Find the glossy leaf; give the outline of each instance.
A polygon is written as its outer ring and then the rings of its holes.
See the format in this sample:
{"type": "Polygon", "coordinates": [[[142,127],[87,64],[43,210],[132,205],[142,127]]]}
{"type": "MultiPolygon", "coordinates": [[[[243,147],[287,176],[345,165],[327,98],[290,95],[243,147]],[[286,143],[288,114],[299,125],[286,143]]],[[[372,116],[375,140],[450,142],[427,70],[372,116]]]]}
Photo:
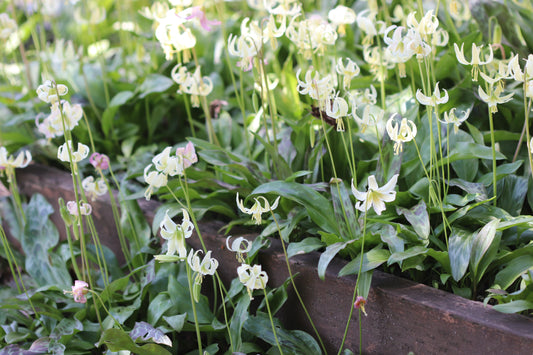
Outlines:
{"type": "Polygon", "coordinates": [[[295,255],[305,254],[319,249],[324,247],[324,243],[319,239],[315,237],[308,237],[299,242],[290,243],[287,248],[287,254],[289,258],[295,255]]]}
{"type": "Polygon", "coordinates": [[[459,281],[464,275],[468,267],[472,248],[473,234],[470,233],[462,229],[454,228],[450,237],[449,238],[449,243],[448,250],[452,275],[455,281],[459,281]]]}
{"type": "MultiPolygon", "coordinates": [[[[388,260],[391,252],[378,246],[375,248],[365,253],[364,252],[363,261],[361,272],[365,272],[373,270],[388,260]]],[[[360,255],[359,255],[343,267],[339,272],[338,276],[340,277],[344,276],[358,273],[361,261],[360,255]]]]}
{"type": "Polygon", "coordinates": [[[511,261],[504,269],[497,273],[496,278],[495,276],[494,284],[500,285],[501,289],[505,290],[515,282],[520,276],[522,274],[533,267],[533,255],[524,255],[516,258],[511,261]]]}
{"type": "Polygon", "coordinates": [[[338,252],[345,248],[349,244],[354,241],[348,242],[338,242],[334,244],[329,245],[326,249],[320,256],[317,270],[320,278],[324,280],[326,270],[328,265],[338,252]]]}
{"type": "Polygon", "coordinates": [[[483,227],[479,232],[474,235],[473,240],[470,261],[470,268],[473,275],[478,275],[479,264],[494,240],[499,222],[499,220],[495,219],[483,227]]]}
{"type": "Polygon", "coordinates": [[[423,240],[427,240],[429,236],[430,230],[430,225],[429,216],[425,202],[422,199],[419,203],[410,209],[396,207],[397,215],[404,215],[407,220],[413,227],[415,231],[423,240]]]}
{"type": "Polygon", "coordinates": [[[309,186],[293,182],[276,181],[264,184],[255,189],[252,193],[254,195],[272,193],[292,200],[304,206],[308,212],[311,219],[321,228],[327,232],[340,235],[340,233],[331,204],[328,200],[315,190],[309,186]]]}
{"type": "Polygon", "coordinates": [[[106,345],[109,350],[115,352],[123,350],[128,350],[139,355],[170,355],[171,353],[161,346],[156,344],[146,344],[142,346],[137,345],[131,338],[129,335],[122,330],[114,328],[112,328],[103,332],[98,343],[100,345],[106,345]]]}

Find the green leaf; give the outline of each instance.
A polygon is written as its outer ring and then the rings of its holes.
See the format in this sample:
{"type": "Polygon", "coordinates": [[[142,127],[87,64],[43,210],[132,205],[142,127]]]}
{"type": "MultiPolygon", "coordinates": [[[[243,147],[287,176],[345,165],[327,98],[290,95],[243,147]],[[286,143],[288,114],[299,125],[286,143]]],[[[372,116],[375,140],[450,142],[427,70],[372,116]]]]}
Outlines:
{"type": "Polygon", "coordinates": [[[158,344],[146,344],[142,346],[137,345],[130,337],[127,333],[120,329],[112,328],[103,332],[97,345],[106,345],[109,350],[115,352],[123,350],[128,350],[139,355],[171,355],[171,353],[158,344]]]}
{"type": "Polygon", "coordinates": [[[381,240],[388,245],[388,247],[391,253],[402,252],[404,251],[404,243],[405,243],[403,239],[399,237],[396,229],[390,225],[385,225],[380,233],[381,240]]]}
{"type": "Polygon", "coordinates": [[[323,242],[319,238],[313,237],[306,237],[300,242],[290,243],[287,248],[287,254],[289,258],[295,255],[305,254],[319,249],[325,246],[323,242]]]}
{"type": "Polygon", "coordinates": [[[151,324],[156,324],[161,317],[168,309],[172,307],[168,293],[162,292],[157,295],[153,300],[151,300],[148,306],[148,310],[147,321],[151,324]]]}
{"type": "MultiPolygon", "coordinates": [[[[459,160],[476,158],[483,159],[487,159],[492,160],[492,149],[488,147],[474,143],[468,142],[458,142],[452,149],[449,155],[445,157],[437,162],[436,166],[440,167],[441,166],[447,164],[448,161],[453,162],[459,160]]],[[[496,160],[501,160],[507,158],[501,153],[496,151],[496,160]]]]}
{"type": "Polygon", "coordinates": [[[508,303],[496,305],[492,308],[500,312],[505,313],[518,313],[524,311],[533,309],[533,303],[532,301],[524,300],[516,300],[508,303]]]}
{"type": "MultiPolygon", "coordinates": [[[[285,330],[280,325],[275,323],[276,334],[283,352],[289,354],[307,355],[311,354],[316,355],[323,354],[315,339],[305,332],[298,330],[285,330]]],[[[244,327],[246,331],[274,346],[276,346],[276,341],[268,315],[262,312],[257,312],[257,316],[252,316],[245,322],[244,327]]]]}
{"type": "Polygon", "coordinates": [[[514,175],[508,175],[498,182],[498,206],[506,211],[513,216],[518,216],[522,209],[528,190],[528,182],[527,178],[514,175]]]}
{"type": "Polygon", "coordinates": [[[180,314],[172,316],[163,316],[162,318],[170,325],[173,330],[177,332],[181,332],[182,329],[187,318],[187,314],[185,312],[184,314],[180,314]]]}
{"type": "Polygon", "coordinates": [[[470,268],[477,283],[477,277],[482,275],[478,275],[478,268],[480,263],[482,259],[494,240],[496,233],[497,227],[499,223],[499,219],[495,219],[489,223],[484,226],[473,238],[471,254],[470,259],[470,268]]]}
{"type": "Polygon", "coordinates": [[[25,260],[26,271],[31,275],[39,286],[51,285],[57,285],[67,289],[72,285],[72,280],[66,267],[66,263],[61,256],[51,251],[57,244],[59,240],[59,234],[56,227],[48,218],[53,212],[53,208],[41,194],[35,194],[31,199],[25,210],[26,222],[21,242],[24,253],[28,256],[25,260]]]}
{"type": "Polygon", "coordinates": [[[343,239],[347,240],[358,239],[359,229],[357,223],[357,219],[353,205],[350,198],[350,193],[343,182],[337,183],[330,183],[330,189],[334,210],[336,220],[339,224],[343,239]]]}
{"type": "Polygon", "coordinates": [[[137,92],[140,93],[140,97],[141,99],[152,93],[163,92],[170,88],[175,83],[170,79],[166,76],[161,75],[152,73],[147,76],[142,84],[138,87],[137,92]]]}
{"type": "MultiPolygon", "coordinates": [[[[388,260],[390,256],[390,251],[383,249],[379,246],[365,253],[364,252],[363,261],[361,272],[365,272],[373,270],[388,260]]],[[[358,256],[343,267],[339,272],[338,276],[341,277],[349,275],[358,273],[361,262],[360,254],[358,256]]]]}
{"type": "Polygon", "coordinates": [[[129,333],[131,339],[136,342],[139,337],[143,342],[153,341],[158,344],[163,344],[172,347],[172,342],[168,336],[166,336],[164,332],[159,329],[153,327],[153,326],[146,322],[140,321],[142,322],[136,322],[133,329],[129,333]]]}
{"type": "Polygon", "coordinates": [[[404,251],[398,252],[396,252],[390,255],[387,261],[387,265],[391,265],[395,263],[399,263],[400,264],[400,266],[402,261],[418,255],[426,254],[427,253],[429,249],[423,246],[415,246],[413,247],[408,249],[404,251]]]}
{"type": "Polygon", "coordinates": [[[338,252],[342,250],[349,244],[353,242],[352,240],[348,242],[339,242],[329,245],[326,249],[320,256],[320,257],[317,269],[319,277],[323,280],[325,276],[325,272],[329,264],[334,257],[338,252]]]}
{"type": "Polygon", "coordinates": [[[423,199],[416,205],[410,209],[396,207],[397,214],[406,216],[405,217],[413,227],[415,231],[422,239],[427,240],[429,236],[430,230],[430,226],[429,217],[426,205],[423,199]]]}
{"type": "Polygon", "coordinates": [[[452,233],[449,239],[449,243],[448,250],[452,275],[455,281],[459,281],[464,275],[468,267],[471,253],[473,234],[462,229],[452,228],[452,233]]]}
{"type": "Polygon", "coordinates": [[[242,329],[245,323],[249,316],[248,309],[251,301],[249,296],[245,293],[239,300],[235,308],[230,324],[230,332],[232,339],[233,346],[235,347],[235,351],[242,351],[242,329]]]}
{"type": "Polygon", "coordinates": [[[293,182],[276,181],[264,184],[256,188],[252,193],[254,195],[272,193],[279,195],[292,200],[304,206],[309,214],[309,217],[323,230],[329,233],[340,235],[338,224],[335,219],[335,215],[330,202],[324,197],[312,188],[310,186],[293,182]]]}
{"type": "Polygon", "coordinates": [[[516,258],[509,262],[509,264],[502,270],[496,274],[494,284],[499,285],[501,289],[505,290],[512,285],[517,278],[522,274],[532,268],[533,268],[533,255],[524,255],[516,258]]]}

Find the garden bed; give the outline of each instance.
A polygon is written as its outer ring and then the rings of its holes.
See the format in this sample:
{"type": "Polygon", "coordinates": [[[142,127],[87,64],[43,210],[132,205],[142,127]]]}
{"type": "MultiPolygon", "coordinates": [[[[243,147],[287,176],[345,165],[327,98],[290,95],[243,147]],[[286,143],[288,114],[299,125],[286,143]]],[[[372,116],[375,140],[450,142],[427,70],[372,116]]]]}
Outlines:
{"type": "MultiPolygon", "coordinates": [[[[417,354],[451,353],[458,354],[491,353],[503,351],[510,354],[530,354],[533,347],[533,319],[519,315],[500,313],[478,302],[473,301],[376,270],[373,275],[371,288],[366,307],[368,315],[362,319],[364,353],[381,354],[405,354],[411,351],[417,354]]],[[[352,299],[356,277],[336,277],[339,271],[347,262],[334,258],[327,270],[325,280],[319,280],[316,269],[320,253],[314,252],[304,255],[293,256],[290,260],[297,286],[329,353],[335,353],[340,345],[352,299]]],[[[58,198],[73,199],[73,194],[70,174],[46,166],[32,165],[17,172],[18,183],[23,194],[28,196],[40,192],[55,208],[56,212],[52,218],[60,232],[65,230],[57,208],[58,198]]],[[[225,249],[225,236],[218,231],[223,225],[218,221],[201,222],[200,227],[207,248],[213,251],[213,255],[224,267],[217,270],[225,283],[235,278],[238,264],[233,253],[225,249]]],[[[101,198],[93,203],[93,217],[103,243],[120,255],[120,250],[108,198],[101,198]]],[[[270,248],[260,252],[258,261],[268,273],[270,287],[276,287],[283,283],[288,275],[279,241],[273,240],[270,248]]],[[[288,329],[304,329],[312,334],[311,328],[296,298],[290,295],[289,300],[277,315],[288,329]]],[[[358,349],[357,317],[356,311],[345,346],[353,350],[358,349]]],[[[150,224],[159,205],[156,201],[140,200],[140,204],[150,224]]],[[[198,238],[190,238],[191,245],[195,248],[200,248],[198,238]]]]}

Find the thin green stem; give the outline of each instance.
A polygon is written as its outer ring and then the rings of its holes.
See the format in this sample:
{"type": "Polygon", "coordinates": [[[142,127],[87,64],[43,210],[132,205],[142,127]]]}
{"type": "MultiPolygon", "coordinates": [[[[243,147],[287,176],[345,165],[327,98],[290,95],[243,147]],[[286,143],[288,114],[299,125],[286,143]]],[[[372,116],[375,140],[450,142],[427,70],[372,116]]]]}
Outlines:
{"type": "Polygon", "coordinates": [[[265,289],[263,286],[263,292],[265,297],[265,301],[267,308],[268,313],[272,329],[276,344],[281,355],[283,355],[283,351],[281,347],[280,343],[277,336],[276,328],[274,324],[272,314],[269,303],[267,294],[265,289]]]}

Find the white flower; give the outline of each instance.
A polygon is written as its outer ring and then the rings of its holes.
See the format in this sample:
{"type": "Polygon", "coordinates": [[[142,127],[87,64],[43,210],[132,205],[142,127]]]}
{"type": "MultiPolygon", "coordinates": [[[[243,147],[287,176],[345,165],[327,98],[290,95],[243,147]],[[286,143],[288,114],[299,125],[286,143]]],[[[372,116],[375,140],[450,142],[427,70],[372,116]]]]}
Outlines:
{"type": "Polygon", "coordinates": [[[445,112],[444,114],[444,118],[438,120],[444,123],[450,124],[454,124],[454,132],[457,133],[460,125],[468,118],[471,112],[472,106],[465,111],[463,111],[463,116],[459,117],[455,114],[456,108],[452,108],[449,112],[445,112]]]}
{"type": "Polygon", "coordinates": [[[194,254],[192,248],[188,255],[187,260],[192,270],[202,275],[213,275],[218,267],[218,261],[211,257],[211,251],[207,252],[202,261],[200,261],[200,257],[196,254],[203,252],[201,250],[197,250],[194,254]]]}
{"type": "Polygon", "coordinates": [[[101,196],[108,192],[107,191],[107,185],[106,185],[104,180],[102,179],[101,178],[95,181],[93,176],[87,176],[82,182],[82,186],[84,190],[89,196],[93,202],[98,196],[101,196]]]}
{"type": "Polygon", "coordinates": [[[32,158],[30,151],[26,150],[27,151],[22,151],[18,154],[16,158],[12,155],[8,155],[7,149],[4,147],[0,147],[0,167],[8,169],[21,168],[25,168],[31,162],[32,158]]]}
{"type": "Polygon", "coordinates": [[[448,102],[449,97],[447,91],[443,89],[444,93],[442,97],[440,91],[439,87],[439,83],[437,82],[435,86],[434,92],[432,96],[425,96],[420,89],[417,90],[416,95],[417,100],[422,104],[427,106],[431,106],[435,107],[438,104],[442,104],[448,102]]]}
{"type": "Polygon", "coordinates": [[[343,88],[346,90],[350,85],[351,80],[360,73],[360,69],[357,64],[350,59],[346,57],[347,61],[346,67],[343,63],[343,59],[339,58],[337,63],[336,68],[337,73],[343,76],[343,88]]]}
{"type": "Polygon", "coordinates": [[[329,21],[338,27],[338,31],[341,36],[345,36],[345,26],[352,24],[356,21],[356,15],[354,11],[350,8],[342,5],[339,5],[333,9],[329,11],[328,16],[329,21]]]}
{"type": "Polygon", "coordinates": [[[77,207],[76,201],[68,201],[66,205],[67,208],[70,214],[74,216],[79,216],[78,211],[82,215],[90,215],[92,211],[92,207],[90,204],[83,202],[80,201],[79,210],[78,209],[78,205],[77,207]]]}
{"type": "Polygon", "coordinates": [[[228,236],[226,240],[226,245],[227,249],[233,252],[237,253],[237,260],[242,263],[244,263],[244,254],[248,253],[251,249],[252,247],[252,243],[248,240],[243,237],[240,237],[236,238],[230,246],[229,242],[232,236],[228,236]]]}
{"type": "Polygon", "coordinates": [[[480,97],[483,101],[487,103],[492,113],[497,112],[497,104],[505,103],[511,100],[514,93],[511,93],[504,96],[500,96],[503,90],[499,85],[495,87],[491,85],[488,95],[479,85],[478,89],[478,93],[480,97]]]}
{"type": "Polygon", "coordinates": [[[394,149],[395,155],[402,151],[404,142],[408,142],[412,140],[416,136],[417,130],[416,125],[412,121],[405,118],[402,119],[400,124],[397,123],[393,126],[394,120],[394,116],[387,121],[386,128],[388,134],[391,139],[395,142],[394,149]]]}
{"type": "Polygon", "coordinates": [[[166,211],[165,216],[160,225],[160,233],[162,238],[168,241],[167,244],[167,255],[173,255],[177,253],[180,258],[185,258],[187,254],[185,239],[191,237],[194,228],[193,224],[190,220],[188,212],[182,208],[183,218],[181,225],[176,225],[168,215],[168,210],[166,211]]]}
{"type": "Polygon", "coordinates": [[[395,188],[399,174],[395,174],[390,181],[380,188],[377,184],[374,174],[368,177],[368,188],[367,192],[361,192],[356,189],[353,184],[353,178],[351,186],[352,192],[358,201],[355,206],[358,210],[365,212],[372,208],[379,215],[386,209],[385,202],[391,202],[395,200],[396,194],[395,188]]]}
{"type": "Polygon", "coordinates": [[[88,156],[90,150],[88,146],[81,143],[78,143],[76,151],[73,151],[73,145],[71,139],[66,142],[58,148],[58,157],[61,161],[68,162],[70,161],[69,156],[69,151],[72,158],[72,163],[77,163],[84,159],[88,156]]]}
{"type": "Polygon", "coordinates": [[[433,10],[429,10],[419,22],[415,18],[416,11],[409,14],[407,18],[407,25],[412,28],[417,30],[423,37],[426,37],[433,34],[436,30],[439,24],[438,18],[433,14],[433,10]]]}
{"type": "Polygon", "coordinates": [[[177,156],[170,156],[171,147],[166,147],[161,153],[156,155],[152,160],[155,167],[158,171],[166,175],[174,176],[183,174],[183,165],[182,158],[177,156]]]}
{"type": "Polygon", "coordinates": [[[305,81],[300,80],[301,69],[299,69],[296,74],[298,85],[297,89],[301,95],[308,95],[319,102],[319,106],[322,110],[325,108],[329,99],[333,97],[335,91],[333,81],[330,75],[327,75],[320,79],[320,75],[316,70],[313,76],[313,70],[308,70],[305,75],[305,81]]]}
{"type": "Polygon", "coordinates": [[[482,61],[480,57],[481,55],[481,51],[482,45],[478,47],[473,43],[472,46],[472,57],[471,61],[466,61],[464,54],[464,43],[462,44],[460,50],[456,43],[454,43],[454,47],[457,59],[461,64],[466,65],[472,65],[472,69],[471,73],[473,81],[477,81],[479,70],[479,65],[485,65],[493,61],[493,51],[491,46],[488,47],[490,52],[486,60],[482,61]]]}
{"type": "Polygon", "coordinates": [[[239,195],[237,192],[236,199],[237,205],[240,210],[244,213],[252,215],[252,219],[255,220],[255,224],[261,224],[262,220],[261,217],[261,213],[273,211],[277,207],[279,202],[280,196],[276,199],[273,205],[269,204],[268,200],[262,196],[254,198],[255,204],[250,208],[244,207],[242,200],[239,200],[239,195]],[[262,208],[259,198],[263,200],[265,206],[262,208]]]}
{"type": "Polygon", "coordinates": [[[326,114],[331,117],[337,120],[337,131],[344,131],[344,127],[343,123],[342,118],[348,115],[348,111],[349,107],[345,99],[337,96],[332,100],[330,104],[326,104],[326,114]]]}
{"type": "Polygon", "coordinates": [[[190,166],[198,161],[198,158],[196,154],[194,146],[192,142],[188,142],[185,148],[177,148],[176,153],[177,156],[181,157],[183,164],[183,169],[190,167],[190,166]]]}
{"type": "Polygon", "coordinates": [[[17,25],[15,20],[11,19],[7,13],[0,13],[0,39],[5,40],[9,38],[12,33],[16,32],[17,28],[17,25]]]}
{"type": "Polygon", "coordinates": [[[155,188],[159,188],[167,185],[168,179],[166,174],[155,171],[148,173],[148,171],[152,165],[152,163],[145,168],[144,173],[144,178],[145,182],[149,185],[144,194],[146,200],[150,200],[151,195],[155,188]]]}
{"type": "Polygon", "coordinates": [[[253,289],[264,289],[268,281],[268,276],[266,272],[261,270],[261,265],[257,265],[257,264],[252,267],[247,264],[243,264],[237,268],[237,270],[240,282],[244,284],[247,288],[248,293],[251,299],[253,299],[252,294],[253,289]]]}
{"type": "Polygon", "coordinates": [[[51,80],[46,80],[45,83],[39,86],[36,91],[39,99],[47,103],[54,103],[59,100],[59,96],[63,96],[68,93],[68,89],[65,85],[59,84],[55,85],[51,80]]]}

